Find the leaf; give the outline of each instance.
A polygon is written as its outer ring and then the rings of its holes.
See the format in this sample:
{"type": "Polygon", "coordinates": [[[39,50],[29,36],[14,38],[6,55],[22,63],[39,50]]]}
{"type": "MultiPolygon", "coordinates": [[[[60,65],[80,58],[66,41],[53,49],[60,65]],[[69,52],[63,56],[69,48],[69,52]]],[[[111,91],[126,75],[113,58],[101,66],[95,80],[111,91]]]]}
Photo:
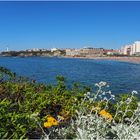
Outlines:
{"type": "Polygon", "coordinates": [[[8,137],[8,133],[7,131],[4,135],[3,137],[2,135],[2,139],[6,139],[8,137]]]}

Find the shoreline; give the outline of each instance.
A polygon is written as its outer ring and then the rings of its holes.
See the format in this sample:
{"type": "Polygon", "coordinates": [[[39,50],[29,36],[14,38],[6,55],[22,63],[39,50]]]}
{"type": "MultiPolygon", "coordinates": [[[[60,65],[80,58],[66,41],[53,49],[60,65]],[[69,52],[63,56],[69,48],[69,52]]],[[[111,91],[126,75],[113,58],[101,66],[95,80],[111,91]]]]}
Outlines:
{"type": "Polygon", "coordinates": [[[86,59],[99,60],[112,60],[126,62],[137,64],[140,64],[140,57],[123,57],[117,56],[119,57],[113,56],[109,56],[95,57],[77,57],[65,56],[62,58],[73,58],[86,59]]]}
{"type": "MultiPolygon", "coordinates": [[[[15,56],[21,58],[36,57],[49,57],[53,58],[51,57],[64,58],[69,58],[80,59],[84,59],[99,60],[113,60],[118,61],[131,63],[136,64],[140,64],[140,57],[128,56],[98,56],[92,57],[94,56],[90,57],[92,56],[83,57],[79,57],[75,56],[77,57],[73,56],[23,56],[25,57],[21,56],[23,57],[19,56],[15,56]]],[[[1,57],[15,57],[13,56],[0,56],[1,57]]]]}

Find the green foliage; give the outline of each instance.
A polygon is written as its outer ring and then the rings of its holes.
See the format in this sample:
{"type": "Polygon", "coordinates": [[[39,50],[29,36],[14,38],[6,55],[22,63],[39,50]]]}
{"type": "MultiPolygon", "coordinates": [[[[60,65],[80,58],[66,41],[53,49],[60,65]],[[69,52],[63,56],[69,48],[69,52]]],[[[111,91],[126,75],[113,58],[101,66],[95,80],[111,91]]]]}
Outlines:
{"type": "MultiPolygon", "coordinates": [[[[89,113],[93,107],[99,106],[103,109],[105,106],[106,102],[92,101],[86,98],[84,94],[92,90],[90,87],[82,87],[79,83],[75,83],[71,89],[67,88],[66,83],[65,85],[66,79],[62,76],[56,76],[57,84],[53,86],[51,85],[46,85],[33,82],[23,77],[18,77],[8,69],[0,67],[0,73],[3,77],[7,75],[11,78],[7,79],[3,79],[0,85],[0,139],[22,139],[26,138],[28,139],[41,138],[43,131],[47,132],[47,128],[42,127],[47,115],[48,116],[52,116],[56,119],[58,115],[65,117],[65,122],[58,127],[63,127],[69,125],[69,120],[75,116],[77,111],[83,108],[89,113]]],[[[128,108],[127,103],[128,95],[122,95],[116,100],[118,103],[123,102],[119,109],[123,111],[127,108],[133,111],[137,108],[137,100],[135,97],[131,98],[132,100],[128,108]]],[[[117,108],[116,103],[110,101],[108,104],[110,108],[109,112],[112,113],[112,116],[116,116],[113,114],[117,108]]],[[[127,112],[125,117],[130,117],[132,116],[130,112],[127,112]]],[[[117,116],[115,120],[120,120],[118,119],[123,116],[117,116]]]]}
{"type": "Polygon", "coordinates": [[[9,76],[9,78],[13,78],[17,75],[16,74],[12,72],[8,69],[3,67],[0,67],[0,80],[1,80],[7,76],[9,76]]]}
{"type": "Polygon", "coordinates": [[[134,110],[136,110],[138,106],[138,97],[134,96],[131,94],[120,94],[122,95],[118,95],[118,98],[117,96],[116,101],[117,103],[112,106],[112,109],[117,110],[118,110],[118,115],[117,113],[115,120],[116,118],[117,123],[118,122],[122,121],[122,119],[124,120],[126,118],[131,118],[134,113],[134,110]],[[125,114],[125,115],[122,114],[126,113],[125,114]]]}
{"type": "MultiPolygon", "coordinates": [[[[12,80],[3,80],[0,85],[0,119],[1,125],[0,123],[1,133],[0,138],[10,138],[14,139],[21,138],[38,138],[38,134],[39,135],[43,134],[41,128],[39,128],[38,124],[35,120],[31,118],[32,114],[39,114],[35,117],[41,125],[42,126],[45,119],[46,115],[50,115],[55,117],[59,114],[64,116],[68,118],[73,115],[75,111],[78,107],[78,105],[82,100],[84,96],[83,95],[84,93],[82,89],[70,89],[72,90],[67,89],[66,85],[65,84],[65,78],[62,76],[57,76],[57,85],[53,86],[49,86],[37,83],[33,83],[22,78],[16,77],[12,80]],[[75,103],[75,107],[73,106],[75,103]]],[[[1,68],[1,73],[8,75],[12,77],[13,73],[9,70],[4,68],[1,68]]]]}

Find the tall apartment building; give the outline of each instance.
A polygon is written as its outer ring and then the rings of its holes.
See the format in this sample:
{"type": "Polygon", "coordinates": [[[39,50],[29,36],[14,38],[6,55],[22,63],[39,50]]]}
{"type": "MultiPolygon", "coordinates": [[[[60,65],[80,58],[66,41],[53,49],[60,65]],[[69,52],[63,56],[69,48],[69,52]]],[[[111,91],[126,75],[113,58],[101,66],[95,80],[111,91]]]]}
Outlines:
{"type": "Polygon", "coordinates": [[[130,55],[131,53],[131,51],[132,45],[127,45],[123,46],[123,48],[121,50],[122,54],[126,55],[130,55]]]}
{"type": "Polygon", "coordinates": [[[125,55],[140,55],[140,41],[137,41],[135,42],[131,45],[126,45],[121,49],[121,53],[125,55]]]}
{"type": "Polygon", "coordinates": [[[136,41],[136,43],[135,41],[131,48],[131,53],[129,54],[134,55],[140,54],[140,41],[136,41]]]}

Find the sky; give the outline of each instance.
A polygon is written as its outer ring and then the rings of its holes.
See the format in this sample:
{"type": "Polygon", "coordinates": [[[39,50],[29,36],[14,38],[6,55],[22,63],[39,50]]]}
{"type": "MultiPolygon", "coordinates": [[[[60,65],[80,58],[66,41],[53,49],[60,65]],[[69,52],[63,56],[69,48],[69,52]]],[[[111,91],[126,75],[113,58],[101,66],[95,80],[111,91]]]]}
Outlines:
{"type": "Polygon", "coordinates": [[[0,1],[0,51],[5,51],[7,47],[11,50],[24,50],[32,48],[44,48],[48,49],[53,48],[81,48],[87,46],[98,48],[119,49],[123,45],[127,44],[131,44],[135,41],[140,40],[140,1],[126,1],[107,1],[109,2],[101,1],[76,1],[41,1],[43,2],[35,1],[19,1],[11,2],[9,1],[5,2],[0,1]]]}

